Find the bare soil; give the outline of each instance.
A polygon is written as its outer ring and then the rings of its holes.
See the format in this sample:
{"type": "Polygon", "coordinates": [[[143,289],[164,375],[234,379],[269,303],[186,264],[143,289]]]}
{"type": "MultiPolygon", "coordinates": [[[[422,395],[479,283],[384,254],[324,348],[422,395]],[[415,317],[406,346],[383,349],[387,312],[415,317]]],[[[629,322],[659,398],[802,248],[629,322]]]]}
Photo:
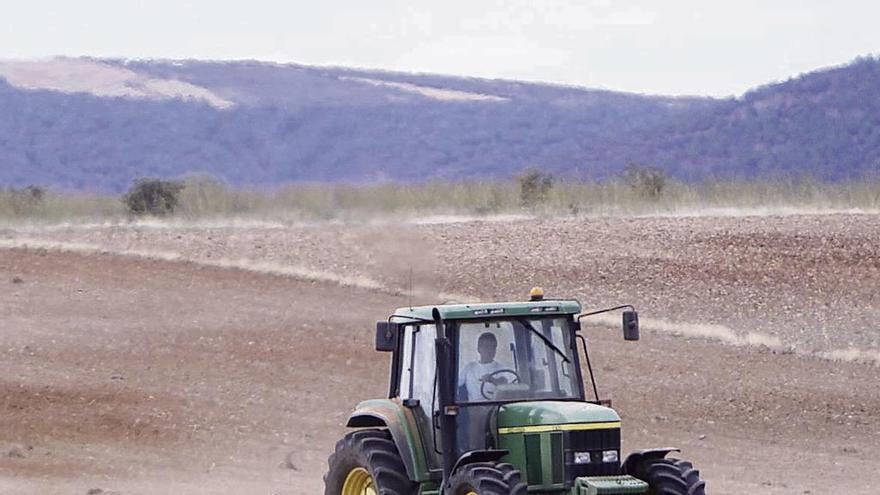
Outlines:
{"type": "Polygon", "coordinates": [[[286,228],[190,228],[104,227],[0,232],[5,241],[31,240],[31,248],[0,248],[0,493],[83,494],[96,489],[124,494],[320,493],[326,457],[341,434],[345,417],[359,399],[382,396],[386,389],[387,356],[372,352],[372,325],[395,307],[408,304],[409,265],[413,265],[414,302],[435,302],[439,291],[474,298],[518,298],[532,284],[542,284],[553,293],[578,295],[590,307],[628,301],[638,304],[644,317],[685,323],[726,325],[737,332],[756,330],[778,338],[784,346],[733,346],[702,338],[645,330],[639,344],[625,343],[604,325],[588,328],[600,390],[623,416],[625,450],[674,444],[699,466],[713,494],[851,493],[872,493],[880,480],[873,452],[880,443],[880,368],[870,362],[843,362],[817,357],[828,350],[854,347],[867,356],[878,349],[879,220],[873,216],[836,215],[788,218],[569,220],[423,225],[315,225],[286,228]],[[340,285],[321,274],[378,281],[380,286],[340,285]],[[314,280],[270,270],[273,266],[309,268],[314,280]],[[149,259],[143,251],[175,253],[179,258],[149,259]],[[67,250],[37,248],[67,241],[67,250]],[[83,249],[84,245],[100,247],[104,255],[83,249]]]}

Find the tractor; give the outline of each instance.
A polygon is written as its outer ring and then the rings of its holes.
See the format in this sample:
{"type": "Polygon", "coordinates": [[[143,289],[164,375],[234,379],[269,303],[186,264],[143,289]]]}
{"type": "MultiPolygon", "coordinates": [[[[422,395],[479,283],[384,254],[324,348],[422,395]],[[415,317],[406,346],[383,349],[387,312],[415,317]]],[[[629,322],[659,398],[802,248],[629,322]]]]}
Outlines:
{"type": "Polygon", "coordinates": [[[608,401],[600,400],[580,322],[583,317],[621,310],[624,340],[639,340],[638,315],[631,304],[583,313],[581,304],[575,299],[545,299],[542,290],[534,288],[526,302],[459,304],[399,308],[376,328],[376,350],[391,353],[388,398],[361,402],[346,422],[352,430],[337,443],[324,479],[326,495],[519,495],[532,494],[586,495],[613,494],[705,495],[705,483],[691,462],[667,457],[675,448],[640,449],[621,459],[621,420],[608,401]],[[589,374],[592,398],[586,396],[582,363],[589,374]]]}

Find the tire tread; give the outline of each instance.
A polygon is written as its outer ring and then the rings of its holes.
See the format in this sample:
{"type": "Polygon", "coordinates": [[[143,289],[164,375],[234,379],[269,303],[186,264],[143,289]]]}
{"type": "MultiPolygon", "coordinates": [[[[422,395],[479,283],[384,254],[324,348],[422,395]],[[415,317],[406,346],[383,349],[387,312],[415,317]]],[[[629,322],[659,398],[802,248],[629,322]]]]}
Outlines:
{"type": "Polygon", "coordinates": [[[405,467],[396,446],[387,430],[366,429],[351,432],[337,442],[333,453],[328,460],[329,468],[324,477],[325,487],[325,495],[338,495],[346,477],[353,468],[364,467],[372,477],[379,495],[415,495],[419,486],[408,478],[405,467]]]}
{"type": "Polygon", "coordinates": [[[649,484],[648,495],[706,495],[706,482],[701,479],[700,471],[696,469],[690,461],[673,459],[650,459],[644,461],[636,466],[634,476],[641,479],[649,484]]]}
{"type": "Polygon", "coordinates": [[[479,495],[527,495],[527,486],[522,481],[521,473],[510,463],[500,463],[485,462],[466,465],[457,470],[450,479],[450,495],[461,495],[470,491],[474,491],[479,495]]]}

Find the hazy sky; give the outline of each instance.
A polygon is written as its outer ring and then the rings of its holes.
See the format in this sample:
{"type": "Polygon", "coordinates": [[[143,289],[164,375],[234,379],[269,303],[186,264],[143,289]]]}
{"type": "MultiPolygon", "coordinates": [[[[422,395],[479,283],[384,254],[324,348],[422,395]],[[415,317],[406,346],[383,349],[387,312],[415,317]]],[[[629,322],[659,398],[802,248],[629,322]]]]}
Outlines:
{"type": "Polygon", "coordinates": [[[694,1],[688,0],[639,1],[515,1],[448,0],[427,2],[384,0],[267,1],[147,0],[31,0],[5,1],[0,26],[0,58],[30,58],[56,55],[155,58],[250,59],[311,64],[338,65],[535,80],[650,93],[722,95],[739,94],[748,88],[821,67],[844,63],[860,55],[880,53],[880,1],[783,0],[694,1]]]}

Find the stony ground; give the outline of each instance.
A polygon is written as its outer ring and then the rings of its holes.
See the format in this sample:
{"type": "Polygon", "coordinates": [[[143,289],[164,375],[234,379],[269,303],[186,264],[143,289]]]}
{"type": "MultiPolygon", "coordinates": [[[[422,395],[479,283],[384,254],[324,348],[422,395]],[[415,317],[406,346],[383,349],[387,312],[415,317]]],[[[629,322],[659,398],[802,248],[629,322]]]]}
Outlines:
{"type": "Polygon", "coordinates": [[[433,302],[438,291],[453,299],[518,299],[531,285],[541,285],[554,295],[579,298],[588,306],[608,306],[622,301],[636,304],[647,318],[661,318],[677,324],[723,326],[741,337],[753,332],[777,349],[880,361],[880,249],[880,216],[876,215],[810,215],[724,217],[543,219],[449,223],[265,225],[205,228],[128,226],[0,232],[0,237],[78,243],[116,252],[155,253],[220,264],[257,266],[268,271],[297,268],[300,274],[407,293],[412,281],[416,301],[433,302]]]}
{"type": "Polygon", "coordinates": [[[642,343],[626,344],[604,324],[589,329],[602,396],[611,397],[625,419],[625,449],[673,444],[701,467],[713,493],[773,494],[814,493],[833,485],[842,493],[870,493],[878,481],[873,452],[880,443],[880,379],[876,288],[880,286],[880,220],[872,215],[818,215],[794,217],[581,219],[470,223],[203,227],[109,227],[0,230],[0,324],[3,372],[0,388],[0,493],[218,493],[320,493],[325,457],[343,431],[343,418],[359,398],[383,395],[387,358],[371,351],[371,323],[410,301],[409,280],[415,302],[432,302],[439,298],[518,298],[531,285],[540,284],[553,294],[574,295],[592,307],[630,301],[639,306],[645,323],[642,343]]]}

